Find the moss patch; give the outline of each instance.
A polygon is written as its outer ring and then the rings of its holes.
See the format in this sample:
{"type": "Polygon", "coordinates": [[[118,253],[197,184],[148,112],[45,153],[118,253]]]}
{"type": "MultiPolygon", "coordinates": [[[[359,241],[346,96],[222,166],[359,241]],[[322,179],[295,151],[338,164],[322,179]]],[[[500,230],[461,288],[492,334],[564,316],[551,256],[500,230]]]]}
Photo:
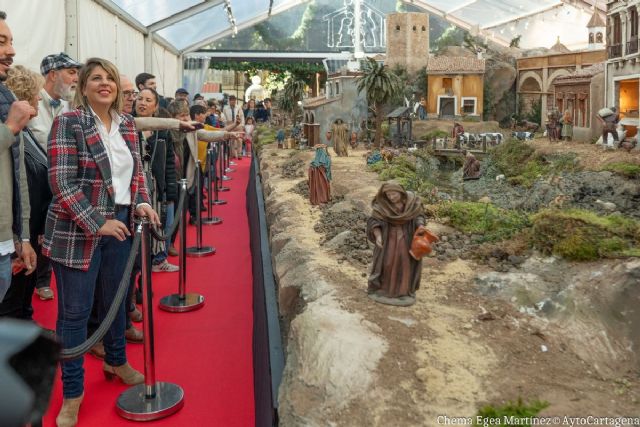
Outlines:
{"type": "Polygon", "coordinates": [[[504,426],[531,426],[531,418],[537,416],[541,410],[549,406],[548,402],[536,400],[528,403],[523,402],[521,398],[514,402],[508,402],[500,406],[495,406],[489,405],[484,407],[479,410],[473,424],[475,426],[499,425],[504,426]]]}
{"type": "Polygon", "coordinates": [[[613,162],[615,163],[610,163],[603,166],[602,170],[609,171],[613,172],[631,179],[638,178],[640,177],[640,165],[631,163],[621,162],[613,162]]]}
{"type": "Polygon", "coordinates": [[[572,152],[543,154],[537,153],[531,145],[517,140],[510,140],[491,150],[490,155],[492,163],[506,176],[508,181],[514,185],[521,185],[525,187],[531,187],[536,180],[545,176],[570,171],[577,171],[581,169],[578,159],[577,154],[572,152]]]}
{"type": "Polygon", "coordinates": [[[529,218],[527,214],[512,210],[508,210],[502,209],[490,204],[474,202],[465,202],[455,201],[453,202],[445,202],[429,206],[428,210],[438,218],[459,230],[465,233],[482,235],[484,241],[496,241],[506,239],[512,236],[530,225],[529,218]]]}
{"type": "Polygon", "coordinates": [[[613,215],[601,216],[589,211],[576,209],[566,210],[557,210],[549,209],[539,212],[531,218],[533,223],[531,238],[533,246],[546,253],[554,254],[571,260],[582,261],[588,261],[602,258],[624,256],[633,256],[639,252],[638,247],[640,240],[640,222],[620,215],[613,215]]]}

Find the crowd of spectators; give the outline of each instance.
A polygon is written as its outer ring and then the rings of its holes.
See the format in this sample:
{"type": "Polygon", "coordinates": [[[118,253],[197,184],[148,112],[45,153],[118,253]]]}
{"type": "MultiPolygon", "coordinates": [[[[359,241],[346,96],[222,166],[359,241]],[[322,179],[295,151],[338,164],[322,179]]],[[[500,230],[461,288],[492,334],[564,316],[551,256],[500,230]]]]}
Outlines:
{"type": "MultiPolygon", "coordinates": [[[[140,73],[132,81],[107,60],[91,57],[82,63],[64,53],[55,53],[42,58],[39,72],[12,63],[16,53],[6,14],[0,11],[0,204],[5,208],[0,216],[0,315],[33,321],[33,293],[43,300],[57,300],[56,336],[64,349],[78,346],[100,325],[113,301],[131,250],[134,215],[147,217],[151,223],[167,233],[171,230],[179,195],[179,181],[186,178],[189,197],[188,208],[193,218],[200,207],[195,205],[197,162],[210,147],[220,151],[227,140],[236,162],[246,155],[257,121],[268,121],[271,114],[270,99],[257,106],[254,100],[241,107],[233,95],[225,102],[206,100],[198,93],[191,100],[187,89],[179,88],[172,98],[160,96],[154,74],[140,73]],[[51,284],[53,275],[55,279],[57,297],[51,284]]],[[[129,281],[129,293],[103,340],[91,349],[91,354],[102,359],[104,375],[107,380],[118,378],[126,384],[141,384],[145,377],[126,361],[126,342],[142,343],[145,335],[131,323],[143,321],[135,304],[140,262],[139,258],[129,281]]],[[[58,426],[75,426],[85,391],[83,357],[61,362],[63,403],[56,420],[58,426]]],[[[179,267],[168,260],[178,254],[171,241],[155,243],[152,250],[152,271],[162,273],[178,272],[179,267]]]]}

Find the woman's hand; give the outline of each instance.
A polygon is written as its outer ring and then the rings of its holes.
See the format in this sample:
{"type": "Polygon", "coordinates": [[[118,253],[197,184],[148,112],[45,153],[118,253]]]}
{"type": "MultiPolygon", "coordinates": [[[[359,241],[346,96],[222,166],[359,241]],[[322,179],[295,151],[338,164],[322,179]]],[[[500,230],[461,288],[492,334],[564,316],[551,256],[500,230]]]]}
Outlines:
{"type": "Polygon", "coordinates": [[[382,249],[383,247],[382,234],[380,228],[377,228],[377,227],[373,229],[373,233],[375,237],[375,243],[377,247],[382,249]]]}
{"type": "Polygon", "coordinates": [[[115,238],[120,241],[125,241],[126,237],[131,235],[129,230],[124,223],[118,220],[114,219],[108,219],[98,231],[97,234],[101,236],[111,236],[115,238]]]}
{"type": "Polygon", "coordinates": [[[159,217],[155,210],[151,206],[147,204],[140,204],[136,209],[136,214],[141,217],[147,217],[150,223],[156,225],[162,225],[159,217]]]}

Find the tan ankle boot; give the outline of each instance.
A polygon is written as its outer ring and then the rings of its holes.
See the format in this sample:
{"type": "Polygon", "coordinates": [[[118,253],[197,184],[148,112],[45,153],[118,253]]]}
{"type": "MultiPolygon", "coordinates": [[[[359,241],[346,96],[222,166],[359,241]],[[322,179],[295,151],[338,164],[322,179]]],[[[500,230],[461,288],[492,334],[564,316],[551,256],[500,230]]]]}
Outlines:
{"type": "Polygon", "coordinates": [[[78,421],[78,415],[79,409],[83,399],[84,394],[76,398],[67,399],[63,399],[63,403],[60,411],[56,419],[56,425],[59,427],[75,427],[78,421]]]}
{"type": "Polygon", "coordinates": [[[125,363],[124,365],[115,367],[109,365],[105,362],[103,365],[103,370],[105,377],[108,381],[112,381],[116,376],[119,377],[122,382],[128,385],[135,385],[140,384],[144,382],[144,375],[138,371],[131,367],[130,363],[125,363]]]}

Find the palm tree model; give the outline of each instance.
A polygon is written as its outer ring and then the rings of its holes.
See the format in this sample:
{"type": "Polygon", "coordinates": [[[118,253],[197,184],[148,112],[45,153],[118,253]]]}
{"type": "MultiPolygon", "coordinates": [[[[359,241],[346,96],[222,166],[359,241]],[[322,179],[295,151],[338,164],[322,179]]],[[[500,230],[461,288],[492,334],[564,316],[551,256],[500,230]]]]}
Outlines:
{"type": "Polygon", "coordinates": [[[383,113],[385,105],[389,102],[402,91],[402,81],[398,76],[382,64],[377,62],[373,58],[369,58],[364,62],[362,70],[363,74],[358,78],[357,85],[358,92],[366,91],[366,96],[369,108],[373,108],[375,116],[375,127],[374,146],[379,149],[381,145],[382,131],[383,113]]]}

